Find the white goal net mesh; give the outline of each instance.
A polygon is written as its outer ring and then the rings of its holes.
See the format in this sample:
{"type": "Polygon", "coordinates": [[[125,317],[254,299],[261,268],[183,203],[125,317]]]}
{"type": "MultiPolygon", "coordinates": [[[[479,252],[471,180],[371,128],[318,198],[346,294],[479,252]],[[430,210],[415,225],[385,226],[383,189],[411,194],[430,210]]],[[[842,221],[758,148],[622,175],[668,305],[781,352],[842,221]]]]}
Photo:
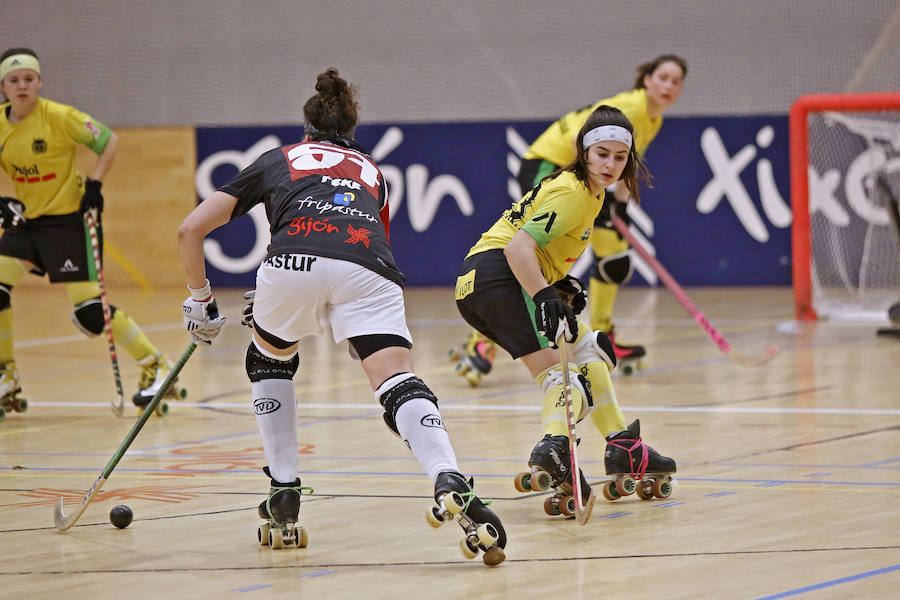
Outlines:
{"type": "Polygon", "coordinates": [[[897,203],[900,196],[900,112],[830,112],[810,113],[808,120],[809,140],[810,238],[811,246],[812,298],[813,307],[820,317],[851,320],[884,320],[889,306],[900,300],[900,234],[896,220],[897,203]]]}

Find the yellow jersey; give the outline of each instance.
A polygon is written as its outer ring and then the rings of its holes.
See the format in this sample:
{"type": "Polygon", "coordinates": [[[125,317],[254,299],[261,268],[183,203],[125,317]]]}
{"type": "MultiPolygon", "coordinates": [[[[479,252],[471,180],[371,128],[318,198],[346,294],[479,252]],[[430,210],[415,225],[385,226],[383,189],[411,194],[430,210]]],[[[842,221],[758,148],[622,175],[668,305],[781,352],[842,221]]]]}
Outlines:
{"type": "Polygon", "coordinates": [[[585,183],[580,182],[571,171],[565,171],[553,179],[543,181],[534,194],[531,190],[524,197],[512,204],[470,250],[467,257],[487,250],[504,248],[519,230],[524,230],[536,240],[538,247],[536,254],[542,273],[550,284],[563,279],[588,244],[596,216],[603,205],[605,190],[594,196],[585,183]]]}
{"type": "Polygon", "coordinates": [[[634,89],[597,102],[589,106],[570,112],[556,121],[541,134],[524,155],[524,159],[542,159],[560,166],[567,165],[575,159],[575,139],[592,112],[600,105],[609,105],[621,110],[634,126],[634,146],[637,152],[642,155],[659,130],[662,124],[662,116],[651,119],[647,111],[646,89],[634,89]]]}
{"type": "Polygon", "coordinates": [[[29,219],[44,215],[68,214],[78,210],[84,190],[84,180],[75,168],[76,144],[85,145],[98,155],[102,153],[111,135],[109,128],[72,107],[39,97],[35,110],[19,122],[13,123],[8,120],[9,103],[0,104],[0,166],[14,181],[17,198],[25,205],[25,218],[29,219]]]}

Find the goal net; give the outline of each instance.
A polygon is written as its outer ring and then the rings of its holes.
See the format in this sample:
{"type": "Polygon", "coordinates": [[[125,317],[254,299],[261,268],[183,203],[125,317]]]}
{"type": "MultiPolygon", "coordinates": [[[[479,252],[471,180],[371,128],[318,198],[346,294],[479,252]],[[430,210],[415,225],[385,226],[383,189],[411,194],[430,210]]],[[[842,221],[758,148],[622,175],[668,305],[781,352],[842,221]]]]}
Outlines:
{"type": "Polygon", "coordinates": [[[792,107],[790,116],[792,201],[794,216],[792,236],[796,318],[806,320],[822,317],[833,319],[881,321],[886,319],[888,308],[900,300],[900,225],[897,214],[897,204],[900,197],[900,93],[804,95],[792,107]]]}

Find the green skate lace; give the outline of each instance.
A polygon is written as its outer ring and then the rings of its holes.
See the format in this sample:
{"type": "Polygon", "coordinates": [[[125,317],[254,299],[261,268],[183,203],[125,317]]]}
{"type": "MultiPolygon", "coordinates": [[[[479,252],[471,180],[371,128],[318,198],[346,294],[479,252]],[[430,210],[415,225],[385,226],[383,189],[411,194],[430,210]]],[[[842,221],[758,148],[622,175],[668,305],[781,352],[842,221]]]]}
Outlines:
{"type": "Polygon", "coordinates": [[[302,495],[310,495],[314,492],[313,488],[305,486],[271,486],[270,494],[266,501],[266,509],[269,515],[272,515],[270,503],[275,494],[281,491],[291,490],[296,492],[302,499],[302,495]]]}

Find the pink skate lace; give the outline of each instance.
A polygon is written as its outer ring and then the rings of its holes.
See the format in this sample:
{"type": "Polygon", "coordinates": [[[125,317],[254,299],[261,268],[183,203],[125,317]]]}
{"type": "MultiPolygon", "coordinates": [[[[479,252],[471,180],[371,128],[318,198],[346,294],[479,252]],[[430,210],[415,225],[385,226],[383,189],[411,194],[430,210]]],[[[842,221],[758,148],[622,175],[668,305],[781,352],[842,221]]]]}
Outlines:
{"type": "Polygon", "coordinates": [[[643,442],[640,437],[635,440],[623,439],[608,441],[608,444],[623,450],[627,452],[629,457],[631,471],[630,475],[635,479],[642,479],[646,471],[649,460],[649,455],[648,448],[643,442]],[[635,461],[632,456],[632,451],[641,448],[641,458],[637,467],[635,471],[635,461]],[[629,447],[617,442],[635,442],[629,447]]]}

